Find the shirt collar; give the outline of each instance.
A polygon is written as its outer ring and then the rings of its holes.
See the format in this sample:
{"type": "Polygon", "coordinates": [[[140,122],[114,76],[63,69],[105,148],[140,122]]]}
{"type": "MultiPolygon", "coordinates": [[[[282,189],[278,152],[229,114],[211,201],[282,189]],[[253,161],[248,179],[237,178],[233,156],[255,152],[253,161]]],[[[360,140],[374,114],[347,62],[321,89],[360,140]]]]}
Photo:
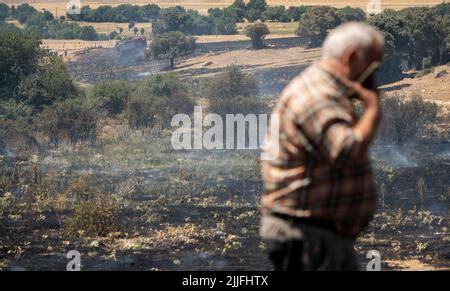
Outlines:
{"type": "Polygon", "coordinates": [[[344,95],[348,92],[350,92],[350,87],[347,85],[349,81],[346,77],[338,74],[329,68],[323,66],[318,62],[314,63],[314,67],[328,75],[333,81],[336,85],[338,92],[339,97],[344,95]]]}

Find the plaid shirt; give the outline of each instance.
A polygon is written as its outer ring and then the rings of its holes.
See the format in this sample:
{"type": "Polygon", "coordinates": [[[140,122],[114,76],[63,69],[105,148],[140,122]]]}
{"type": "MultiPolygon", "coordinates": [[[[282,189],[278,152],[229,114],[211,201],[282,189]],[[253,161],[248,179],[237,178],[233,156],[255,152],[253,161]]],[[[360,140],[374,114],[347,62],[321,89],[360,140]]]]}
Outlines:
{"type": "Polygon", "coordinates": [[[281,95],[272,113],[278,115],[279,125],[278,140],[274,138],[279,144],[278,148],[269,140],[275,136],[269,129],[266,143],[263,148],[265,154],[272,159],[262,161],[262,175],[264,182],[264,191],[261,201],[263,215],[272,212],[277,212],[297,217],[312,217],[328,221],[333,223],[339,235],[346,237],[355,238],[372,218],[375,208],[375,193],[370,163],[367,157],[355,159],[361,139],[353,132],[352,127],[356,119],[350,98],[345,97],[349,88],[333,74],[314,64],[308,68],[288,85],[281,95]]]}

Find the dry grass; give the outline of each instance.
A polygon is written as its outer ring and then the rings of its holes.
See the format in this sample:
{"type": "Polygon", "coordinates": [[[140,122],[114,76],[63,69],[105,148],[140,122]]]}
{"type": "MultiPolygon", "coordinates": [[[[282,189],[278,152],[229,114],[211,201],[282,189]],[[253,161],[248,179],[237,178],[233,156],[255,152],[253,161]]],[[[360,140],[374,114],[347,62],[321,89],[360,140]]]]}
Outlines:
{"type": "Polygon", "coordinates": [[[389,267],[397,270],[408,271],[439,271],[447,270],[448,272],[448,268],[442,267],[436,267],[426,263],[419,261],[421,260],[415,259],[408,259],[404,260],[386,260],[385,262],[389,267]]]}
{"type": "Polygon", "coordinates": [[[321,49],[307,49],[300,47],[294,47],[292,48],[276,50],[272,49],[250,50],[240,50],[218,53],[214,53],[192,57],[182,61],[179,65],[182,69],[190,68],[191,69],[200,69],[204,63],[208,61],[213,63],[207,67],[211,69],[223,68],[232,65],[236,65],[250,67],[244,70],[257,70],[307,64],[311,63],[311,61],[316,60],[321,56],[321,49]]]}
{"type": "MultiPolygon", "coordinates": [[[[125,37],[131,37],[135,36],[133,29],[129,30],[128,27],[128,23],[124,23],[104,22],[100,23],[86,22],[78,22],[79,25],[84,26],[93,26],[97,32],[98,33],[108,34],[114,31],[119,31],[119,27],[123,29],[122,35],[125,37]]],[[[136,23],[135,25],[139,30],[144,27],[145,31],[144,37],[150,37],[151,29],[151,23],[136,23]]]]}
{"type": "Polygon", "coordinates": [[[434,67],[431,72],[422,76],[418,76],[414,78],[405,78],[400,81],[383,86],[382,89],[391,90],[395,89],[395,93],[410,96],[416,93],[423,94],[425,99],[435,101],[450,108],[450,86],[448,85],[450,81],[450,65],[444,65],[442,66],[434,67]],[[448,72],[439,78],[435,78],[438,73],[444,71],[448,72]]]}
{"type": "MultiPolygon", "coordinates": [[[[266,38],[269,38],[270,36],[279,35],[286,36],[291,35],[295,35],[295,32],[298,27],[298,22],[283,23],[273,22],[267,22],[266,24],[268,27],[271,34],[266,38]]],[[[239,23],[237,26],[240,34],[244,34],[245,28],[250,24],[246,23],[239,23]]]]}

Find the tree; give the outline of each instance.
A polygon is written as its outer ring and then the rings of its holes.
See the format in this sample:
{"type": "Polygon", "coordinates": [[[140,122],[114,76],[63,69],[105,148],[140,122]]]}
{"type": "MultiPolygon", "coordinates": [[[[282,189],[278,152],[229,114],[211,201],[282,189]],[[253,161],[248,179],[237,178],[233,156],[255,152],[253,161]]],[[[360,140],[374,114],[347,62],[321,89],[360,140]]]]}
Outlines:
{"type": "Polygon", "coordinates": [[[98,35],[94,28],[91,26],[84,26],[80,28],[79,34],[79,38],[83,40],[94,40],[98,39],[98,35]]]}
{"type": "Polygon", "coordinates": [[[143,28],[140,29],[140,33],[143,37],[145,33],[145,29],[143,28]]]}
{"type": "Polygon", "coordinates": [[[219,17],[221,18],[216,18],[214,19],[216,34],[230,35],[235,34],[237,33],[235,20],[225,17],[219,17]]]}
{"type": "Polygon", "coordinates": [[[161,9],[158,5],[153,4],[150,4],[142,6],[143,14],[147,19],[148,20],[156,20],[158,17],[160,13],[161,9]]]}
{"type": "Polygon", "coordinates": [[[4,22],[8,16],[9,14],[9,6],[3,3],[0,3],[0,22],[4,22]]]}
{"type": "Polygon", "coordinates": [[[342,21],[338,14],[338,10],[336,8],[325,6],[318,6],[310,9],[302,15],[300,19],[299,24],[297,31],[297,35],[310,38],[310,46],[320,46],[324,40],[329,30],[334,28],[343,22],[342,21]]]}
{"type": "Polygon", "coordinates": [[[158,19],[155,23],[152,24],[154,34],[170,32],[175,31],[180,31],[186,33],[191,32],[191,21],[192,23],[191,15],[189,15],[183,7],[179,6],[171,7],[162,10],[158,19]]]}
{"type": "Polygon", "coordinates": [[[366,17],[366,13],[360,8],[354,8],[347,6],[338,10],[338,14],[341,19],[342,22],[347,22],[352,21],[361,22],[365,21],[366,17]]]}
{"type": "Polygon", "coordinates": [[[245,18],[247,14],[247,10],[246,5],[243,0],[235,0],[233,4],[230,6],[224,9],[224,13],[226,17],[230,17],[234,19],[235,19],[236,22],[242,22],[244,18],[245,18]]]}
{"type": "Polygon", "coordinates": [[[253,25],[249,25],[246,29],[246,36],[250,38],[251,38],[252,46],[255,49],[259,49],[263,47],[264,47],[264,45],[263,41],[266,35],[270,34],[270,32],[266,24],[261,23],[257,23],[253,25]]]}
{"type": "Polygon", "coordinates": [[[136,25],[135,21],[130,21],[128,25],[128,29],[130,30],[135,27],[135,23],[136,25]]]}
{"type": "Polygon", "coordinates": [[[40,65],[34,74],[31,74],[22,80],[17,89],[17,93],[21,100],[32,106],[35,111],[41,111],[46,106],[48,106],[56,102],[74,98],[80,95],[80,92],[73,82],[64,62],[61,57],[51,55],[40,58],[40,65]]]}
{"type": "Polygon", "coordinates": [[[245,10],[247,9],[245,2],[242,0],[235,0],[231,6],[229,6],[235,8],[245,10]]]}
{"type": "Polygon", "coordinates": [[[139,28],[135,26],[133,29],[134,34],[137,35],[138,31],[139,33],[139,28]]]}
{"type": "Polygon", "coordinates": [[[384,64],[380,71],[380,75],[387,81],[392,81],[398,79],[402,76],[402,62],[407,62],[409,68],[417,69],[421,69],[425,59],[430,59],[430,65],[446,63],[450,60],[448,50],[447,44],[449,32],[450,16],[445,11],[445,3],[432,8],[409,8],[397,11],[386,9],[383,12],[369,18],[368,23],[375,26],[384,33],[386,39],[385,60],[384,64]]]}
{"type": "Polygon", "coordinates": [[[274,21],[281,21],[282,15],[283,15],[285,11],[285,7],[283,6],[270,6],[262,13],[261,17],[263,21],[269,21],[267,20],[274,21]]]}
{"type": "Polygon", "coordinates": [[[247,12],[247,17],[249,21],[255,21],[259,19],[262,19],[262,14],[267,8],[267,4],[265,0],[250,0],[246,6],[247,12]]]}
{"type": "Polygon", "coordinates": [[[33,7],[26,3],[25,4],[19,5],[16,9],[14,14],[18,21],[23,24],[23,23],[27,22],[28,17],[29,17],[34,14],[37,13],[37,10],[33,7]]]}
{"type": "Polygon", "coordinates": [[[46,10],[43,12],[44,17],[46,21],[49,21],[54,19],[54,17],[52,13],[46,10]]]}
{"type": "Polygon", "coordinates": [[[196,46],[195,38],[186,35],[181,32],[172,32],[164,33],[155,37],[150,47],[146,52],[146,58],[152,57],[156,59],[169,59],[171,68],[174,68],[175,62],[175,58],[187,55],[191,53],[195,50],[196,46]]]}
{"type": "Polygon", "coordinates": [[[296,6],[291,6],[287,9],[286,9],[281,18],[281,21],[285,22],[298,21],[299,21],[302,14],[306,12],[309,9],[305,6],[301,6],[295,7],[296,6]]]}
{"type": "Polygon", "coordinates": [[[29,33],[26,33],[15,27],[7,26],[3,26],[0,30],[0,71],[2,72],[0,75],[0,99],[8,99],[17,97],[17,88],[23,79],[34,73],[38,70],[39,62],[44,52],[40,47],[41,41],[33,35],[29,33]]]}

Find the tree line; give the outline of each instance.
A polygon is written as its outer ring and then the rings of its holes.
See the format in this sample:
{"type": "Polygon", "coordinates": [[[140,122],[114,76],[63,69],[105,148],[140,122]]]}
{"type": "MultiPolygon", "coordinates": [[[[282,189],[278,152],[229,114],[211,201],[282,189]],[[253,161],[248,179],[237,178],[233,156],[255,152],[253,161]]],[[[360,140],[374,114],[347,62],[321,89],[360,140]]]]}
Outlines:
{"type": "Polygon", "coordinates": [[[109,39],[109,36],[97,33],[93,26],[80,26],[79,23],[67,21],[65,15],[57,19],[50,12],[45,10],[41,12],[28,4],[23,4],[16,7],[14,6],[10,7],[3,3],[0,3],[0,22],[4,28],[8,25],[4,22],[8,17],[16,20],[23,25],[23,30],[33,34],[42,39],[71,39],[94,40],[104,40],[109,39]]]}
{"type": "Polygon", "coordinates": [[[387,9],[380,13],[372,16],[361,18],[349,10],[340,10],[332,7],[324,6],[311,8],[300,17],[297,35],[309,38],[311,47],[317,47],[321,45],[327,35],[328,31],[347,21],[364,21],[378,28],[384,35],[386,40],[385,55],[385,62],[379,75],[381,82],[390,82],[401,78],[403,70],[414,69],[419,70],[446,63],[450,61],[449,53],[450,47],[450,4],[443,3],[436,6],[408,8],[397,11],[391,9],[387,9]]]}

